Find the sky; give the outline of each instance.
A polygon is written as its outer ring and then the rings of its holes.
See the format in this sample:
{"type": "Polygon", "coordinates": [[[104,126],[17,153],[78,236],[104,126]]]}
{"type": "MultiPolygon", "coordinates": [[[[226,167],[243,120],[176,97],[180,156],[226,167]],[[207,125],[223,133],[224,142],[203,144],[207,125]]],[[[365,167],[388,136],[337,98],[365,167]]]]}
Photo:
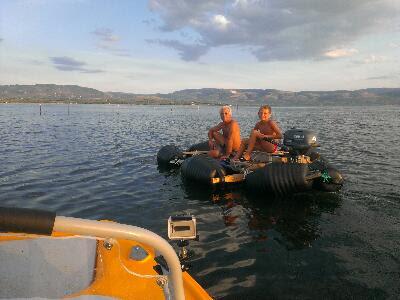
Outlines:
{"type": "Polygon", "coordinates": [[[0,85],[17,84],[47,84],[78,85],[105,91],[140,93],[166,93],[184,89],[199,88],[218,88],[235,89],[254,88],[292,91],[319,90],[352,90],[375,87],[400,87],[400,0],[214,0],[151,0],[147,1],[79,0],[0,0],[0,85]]]}

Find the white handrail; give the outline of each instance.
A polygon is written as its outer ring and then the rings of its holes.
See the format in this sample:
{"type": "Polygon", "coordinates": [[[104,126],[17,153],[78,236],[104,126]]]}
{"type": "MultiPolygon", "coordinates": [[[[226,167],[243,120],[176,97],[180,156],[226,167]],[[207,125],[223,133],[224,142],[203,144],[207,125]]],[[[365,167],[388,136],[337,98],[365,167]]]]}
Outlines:
{"type": "Polygon", "coordinates": [[[74,234],[107,238],[117,238],[133,240],[146,244],[158,250],[167,262],[169,269],[169,273],[168,275],[169,281],[172,285],[171,294],[172,292],[172,299],[185,300],[183,285],[181,265],[179,260],[172,246],[164,239],[158,235],[148,230],[139,227],[109,222],[103,222],[69,217],[57,216],[55,219],[53,230],[63,232],[74,234]]]}

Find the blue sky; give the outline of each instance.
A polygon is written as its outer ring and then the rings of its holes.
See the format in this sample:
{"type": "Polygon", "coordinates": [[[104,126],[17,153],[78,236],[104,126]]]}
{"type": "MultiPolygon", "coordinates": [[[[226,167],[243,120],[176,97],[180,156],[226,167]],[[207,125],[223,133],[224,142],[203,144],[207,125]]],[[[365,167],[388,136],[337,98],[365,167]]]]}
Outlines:
{"type": "Polygon", "coordinates": [[[171,92],[180,89],[210,87],[231,89],[240,88],[278,89],[286,91],[356,89],[372,87],[400,87],[400,1],[396,0],[224,0],[207,1],[189,0],[111,1],[95,0],[0,0],[0,84],[31,84],[40,83],[73,84],[109,91],[141,93],[171,92]]]}

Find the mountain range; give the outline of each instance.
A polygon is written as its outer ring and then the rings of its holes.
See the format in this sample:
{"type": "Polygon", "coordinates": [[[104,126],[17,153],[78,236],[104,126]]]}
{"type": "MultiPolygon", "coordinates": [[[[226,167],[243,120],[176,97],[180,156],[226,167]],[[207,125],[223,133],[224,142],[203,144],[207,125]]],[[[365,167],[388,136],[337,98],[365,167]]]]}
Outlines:
{"type": "Polygon", "coordinates": [[[325,91],[305,91],[295,92],[272,89],[221,89],[213,88],[187,89],[164,94],[159,93],[153,94],[142,94],[115,92],[103,92],[95,89],[73,85],[36,84],[34,85],[0,85],[0,102],[16,103],[88,103],[136,104],[203,104],[218,105],[222,104],[241,105],[254,105],[269,104],[275,106],[294,106],[359,105],[400,105],[400,88],[370,88],[351,91],[347,90],[325,91]]]}

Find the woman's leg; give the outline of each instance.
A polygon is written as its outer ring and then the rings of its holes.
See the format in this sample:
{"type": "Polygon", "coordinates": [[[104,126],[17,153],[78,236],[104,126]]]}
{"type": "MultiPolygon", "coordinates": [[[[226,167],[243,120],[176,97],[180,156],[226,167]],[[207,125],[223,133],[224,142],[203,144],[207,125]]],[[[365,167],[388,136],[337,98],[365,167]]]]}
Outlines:
{"type": "Polygon", "coordinates": [[[261,133],[257,130],[252,130],[252,132],[250,136],[247,149],[243,156],[245,160],[250,160],[251,156],[251,152],[252,152],[256,144],[257,140],[257,139],[261,137],[261,133]]]}
{"type": "Polygon", "coordinates": [[[275,145],[269,142],[263,140],[259,140],[259,145],[261,149],[261,151],[262,151],[266,152],[271,153],[275,152],[275,147],[276,149],[275,145]]]}

